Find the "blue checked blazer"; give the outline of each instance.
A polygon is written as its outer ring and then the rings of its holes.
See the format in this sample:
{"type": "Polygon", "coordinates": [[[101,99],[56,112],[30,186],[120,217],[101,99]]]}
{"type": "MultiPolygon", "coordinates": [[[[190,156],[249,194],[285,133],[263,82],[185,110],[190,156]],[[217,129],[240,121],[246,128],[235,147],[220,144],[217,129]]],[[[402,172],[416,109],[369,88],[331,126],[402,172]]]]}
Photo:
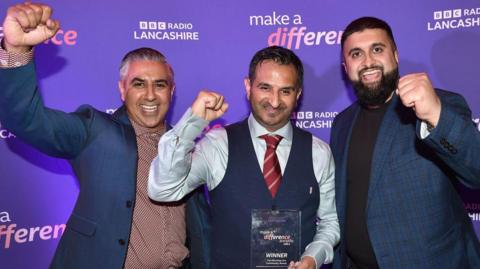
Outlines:
{"type": "MultiPolygon", "coordinates": [[[[366,219],[370,240],[380,268],[432,268],[439,269],[480,268],[480,245],[469,217],[457,192],[452,184],[458,181],[471,188],[480,188],[480,134],[473,123],[471,113],[463,97],[457,94],[441,90],[436,90],[441,100],[441,113],[439,122],[426,139],[420,139],[420,122],[416,117],[413,110],[403,106],[398,97],[394,96],[386,112],[379,131],[372,158],[372,164],[366,209],[366,219]]],[[[336,202],[342,238],[335,251],[334,268],[345,268],[346,254],[345,229],[347,161],[351,130],[359,109],[358,103],[354,103],[335,118],[332,128],[330,143],[336,165],[336,202]]]]}
{"type": "MultiPolygon", "coordinates": [[[[76,203],[56,252],[50,268],[82,269],[87,268],[117,269],[123,267],[126,254],[132,221],[135,198],[137,159],[137,149],[135,132],[128,118],[125,107],[121,107],[112,116],[88,106],[83,106],[73,113],[66,113],[44,107],[43,102],[38,90],[34,64],[32,63],[18,68],[0,69],[0,120],[5,127],[14,132],[17,136],[48,155],[68,159],[79,182],[80,190],[76,203]]],[[[189,245],[192,249],[191,256],[185,267],[198,268],[208,268],[209,256],[203,253],[203,247],[208,245],[208,238],[203,236],[208,232],[208,212],[203,211],[206,207],[202,192],[194,193],[188,201],[186,210],[189,245]]]]}

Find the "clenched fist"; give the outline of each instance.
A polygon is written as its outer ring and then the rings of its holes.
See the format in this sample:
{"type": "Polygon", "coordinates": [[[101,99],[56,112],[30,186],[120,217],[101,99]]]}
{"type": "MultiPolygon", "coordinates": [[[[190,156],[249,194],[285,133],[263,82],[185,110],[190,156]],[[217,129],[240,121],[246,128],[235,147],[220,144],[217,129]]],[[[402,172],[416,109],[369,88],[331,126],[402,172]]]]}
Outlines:
{"type": "Polygon", "coordinates": [[[30,48],[51,38],[58,30],[60,26],[58,21],[51,18],[52,10],[49,6],[41,4],[26,2],[28,3],[14,5],[8,8],[6,16],[3,23],[4,39],[4,46],[7,51],[18,52],[24,52],[30,50],[30,48]]]}
{"type": "Polygon", "coordinates": [[[210,121],[214,120],[220,117],[225,113],[228,108],[228,104],[224,100],[224,96],[214,92],[210,91],[200,91],[200,92],[192,105],[192,110],[193,114],[205,120],[210,121]]]}
{"type": "Polygon", "coordinates": [[[440,100],[435,91],[426,73],[415,73],[406,75],[400,78],[398,85],[397,93],[405,106],[410,107],[414,110],[417,117],[421,120],[425,121],[431,125],[436,126],[440,118],[441,104],[440,100]]]}

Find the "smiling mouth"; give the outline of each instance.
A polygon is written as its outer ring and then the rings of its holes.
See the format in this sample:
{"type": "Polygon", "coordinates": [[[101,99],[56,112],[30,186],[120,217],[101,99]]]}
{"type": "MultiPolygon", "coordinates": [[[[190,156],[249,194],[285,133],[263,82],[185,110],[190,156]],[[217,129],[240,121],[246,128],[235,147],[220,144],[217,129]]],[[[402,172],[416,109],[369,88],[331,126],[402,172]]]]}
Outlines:
{"type": "Polygon", "coordinates": [[[148,112],[154,112],[158,110],[158,105],[140,105],[140,107],[141,107],[143,111],[148,112]]]}
{"type": "Polygon", "coordinates": [[[381,78],[382,74],[382,70],[378,68],[374,68],[376,69],[368,69],[364,71],[361,72],[361,79],[365,82],[372,82],[376,81],[381,78]]]}

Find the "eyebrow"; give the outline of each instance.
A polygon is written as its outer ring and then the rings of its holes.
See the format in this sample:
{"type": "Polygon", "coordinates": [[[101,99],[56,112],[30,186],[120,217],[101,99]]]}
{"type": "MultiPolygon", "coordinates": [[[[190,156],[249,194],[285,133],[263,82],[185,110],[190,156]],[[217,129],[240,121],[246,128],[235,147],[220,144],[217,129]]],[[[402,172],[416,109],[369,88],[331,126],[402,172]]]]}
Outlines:
{"type": "MultiPolygon", "coordinates": [[[[140,78],[136,77],[132,79],[130,83],[131,84],[138,82],[140,82],[144,83],[145,81],[145,79],[140,78]]],[[[170,82],[166,79],[159,79],[154,81],[156,83],[164,83],[168,85],[170,85],[170,82]]]]}
{"type": "MultiPolygon", "coordinates": [[[[379,46],[385,48],[386,48],[386,44],[385,44],[382,42],[376,42],[372,44],[371,43],[370,48],[371,48],[379,46]]],[[[357,47],[350,49],[348,53],[348,55],[350,55],[354,52],[358,51],[362,51],[363,50],[358,47],[357,47]]]]}
{"type": "Polygon", "coordinates": [[[351,55],[353,55],[351,54],[357,51],[361,51],[361,49],[357,47],[350,49],[348,52],[349,57],[351,55]]]}
{"type": "MultiPolygon", "coordinates": [[[[262,86],[270,88],[271,88],[273,87],[269,84],[264,82],[259,82],[257,85],[257,87],[262,87],[262,86]]],[[[295,86],[284,86],[286,87],[281,87],[280,90],[289,90],[296,91],[296,90],[295,86]]]]}
{"type": "Polygon", "coordinates": [[[382,47],[386,47],[387,45],[382,42],[377,42],[375,43],[374,43],[370,46],[372,47],[381,46],[382,47]]]}
{"type": "Polygon", "coordinates": [[[289,90],[296,91],[297,89],[293,86],[288,86],[280,88],[280,90],[289,90]]]}

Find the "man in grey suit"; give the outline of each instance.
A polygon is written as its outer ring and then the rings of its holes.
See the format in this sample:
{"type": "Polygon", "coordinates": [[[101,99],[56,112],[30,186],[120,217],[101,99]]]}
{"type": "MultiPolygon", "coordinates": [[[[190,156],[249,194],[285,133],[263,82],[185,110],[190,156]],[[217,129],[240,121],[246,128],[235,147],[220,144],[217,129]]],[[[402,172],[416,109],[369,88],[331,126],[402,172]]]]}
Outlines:
{"type": "Polygon", "coordinates": [[[341,41],[344,70],[353,87],[358,100],[338,115],[333,123],[330,143],[336,164],[336,201],[342,240],[335,253],[334,268],[480,268],[480,245],[469,217],[452,183],[458,181],[471,188],[480,188],[480,134],[473,124],[470,110],[463,97],[457,94],[433,88],[426,73],[409,74],[400,78],[398,70],[398,53],[391,29],[384,21],[369,16],[352,21],[346,28],[341,41]]]}
{"type": "MultiPolygon", "coordinates": [[[[4,37],[0,51],[0,120],[3,125],[32,146],[49,155],[68,159],[79,181],[80,190],[76,204],[51,264],[51,268],[161,268],[168,269],[181,267],[183,261],[188,255],[186,244],[185,202],[167,204],[152,202],[147,195],[147,182],[149,165],[157,151],[156,143],[169,126],[165,121],[175,87],[172,68],[161,53],[149,48],[142,48],[131,51],[123,58],[120,68],[120,79],[118,84],[123,105],[112,115],[99,111],[88,105],[80,107],[76,112],[67,113],[45,107],[38,89],[32,47],[52,37],[59,30],[59,22],[51,18],[52,9],[48,6],[29,2],[9,7],[3,25],[4,37]]],[[[196,220],[202,216],[197,203],[188,209],[190,213],[189,223],[198,228],[196,220]]]]}

